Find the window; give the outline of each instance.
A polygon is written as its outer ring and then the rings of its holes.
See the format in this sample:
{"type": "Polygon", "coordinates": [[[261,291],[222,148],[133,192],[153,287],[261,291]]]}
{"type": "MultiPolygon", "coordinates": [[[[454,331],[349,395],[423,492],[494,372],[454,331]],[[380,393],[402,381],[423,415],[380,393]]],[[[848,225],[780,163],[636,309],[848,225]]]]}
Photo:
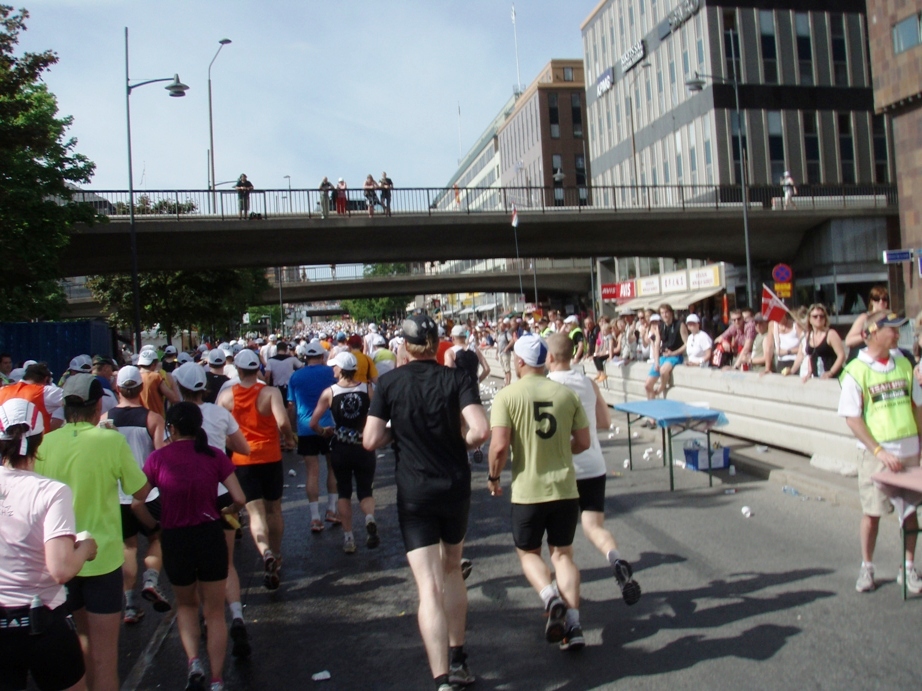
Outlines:
{"type": "Polygon", "coordinates": [[[771,183],[780,182],[786,169],[783,131],[781,113],[778,111],[769,111],[767,115],[768,125],[768,147],[770,166],[770,178],[771,183]]]}
{"type": "Polygon", "coordinates": [[[661,113],[666,111],[664,90],[663,75],[661,70],[657,70],[656,76],[659,107],[661,113]]]}
{"type": "MultiPolygon", "coordinates": [[[[563,80],[569,82],[574,81],[573,67],[564,67],[563,72],[563,80]]],[[[603,46],[604,44],[604,35],[603,37],[603,46]]]]}
{"type": "Polygon", "coordinates": [[[851,117],[850,113],[838,113],[839,142],[840,154],[842,166],[842,182],[848,184],[853,184],[856,180],[854,145],[852,133],[851,117]]]}
{"type": "Polygon", "coordinates": [[[795,13],[796,39],[796,45],[799,68],[800,85],[814,85],[812,47],[809,17],[807,13],[795,13]]]}
{"type": "Polygon", "coordinates": [[[804,149],[805,153],[807,182],[816,184],[822,182],[821,170],[819,138],[818,133],[817,116],[816,112],[806,111],[803,114],[804,149]]]}
{"type": "Polygon", "coordinates": [[[845,16],[842,14],[830,14],[831,28],[834,83],[837,86],[848,86],[849,83],[845,31],[845,16]]]}
{"type": "Polygon", "coordinates": [[[564,195],[564,188],[555,186],[554,191],[554,206],[564,206],[565,202],[564,195]]]}
{"type": "Polygon", "coordinates": [[[875,182],[882,184],[889,182],[888,152],[885,121],[882,115],[872,115],[873,141],[873,146],[875,166],[875,182]]]}
{"type": "Polygon", "coordinates": [[[676,176],[678,184],[682,184],[684,176],[683,156],[682,137],[682,133],[680,129],[675,134],[674,140],[676,156],[676,176]]]}
{"type": "Polygon", "coordinates": [[[735,11],[726,11],[723,16],[724,28],[724,49],[728,75],[740,79],[742,75],[741,72],[740,55],[739,36],[736,30],[736,20],[735,11]]]}
{"type": "Polygon", "coordinates": [[[922,43],[922,25],[920,25],[920,15],[916,14],[903,20],[895,25],[892,30],[894,53],[898,54],[910,49],[922,43]]]}
{"type": "Polygon", "coordinates": [[[555,93],[549,93],[547,98],[549,110],[550,136],[555,139],[560,137],[559,113],[558,102],[558,95],[555,93]]]}
{"type": "Polygon", "coordinates": [[[775,36],[775,29],[773,12],[770,10],[761,10],[759,13],[759,21],[761,37],[762,60],[765,83],[778,83],[778,73],[777,50],[775,36]]]}
{"type": "MultiPolygon", "coordinates": [[[[562,156],[559,154],[552,154],[552,174],[556,173],[556,172],[562,168],[562,156]]],[[[556,180],[554,185],[558,184],[556,180]]]]}
{"type": "Polygon", "coordinates": [[[571,105],[573,128],[573,136],[576,138],[582,138],[583,134],[582,121],[582,116],[581,97],[579,93],[571,93],[571,105]]]}
{"type": "Polygon", "coordinates": [[[704,32],[702,19],[703,13],[698,13],[695,18],[696,40],[697,63],[699,71],[703,71],[705,66],[704,47],[703,36],[704,32]]]}
{"type": "Polygon", "coordinates": [[[683,74],[687,79],[690,71],[690,62],[687,41],[688,43],[688,29],[682,28],[680,31],[680,38],[682,57],[683,74]]]}
{"type": "Polygon", "coordinates": [[[696,129],[693,123],[689,128],[689,135],[688,139],[689,151],[689,167],[691,183],[696,185],[698,181],[697,172],[696,137],[696,129]]]}
{"type": "Polygon", "coordinates": [[[586,184],[586,176],[585,157],[581,154],[577,154],[575,157],[576,183],[578,186],[586,184]]]}

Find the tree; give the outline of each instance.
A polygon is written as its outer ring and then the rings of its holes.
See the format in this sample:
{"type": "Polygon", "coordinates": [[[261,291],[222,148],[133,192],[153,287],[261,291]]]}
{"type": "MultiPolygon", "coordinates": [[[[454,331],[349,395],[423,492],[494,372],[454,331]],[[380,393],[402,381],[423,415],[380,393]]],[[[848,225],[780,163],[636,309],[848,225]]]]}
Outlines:
{"type": "MultiPolygon", "coordinates": [[[[269,288],[264,271],[259,269],[212,269],[207,271],[196,270],[145,272],[139,274],[142,328],[150,330],[156,326],[169,341],[178,330],[197,328],[200,333],[228,335],[235,329],[247,307],[269,288]]],[[[87,277],[86,284],[113,326],[126,329],[132,328],[134,317],[132,295],[131,276],[126,274],[87,277]]]]}
{"type": "MultiPolygon", "coordinates": [[[[405,315],[407,302],[413,296],[405,295],[367,299],[342,300],[341,304],[354,320],[360,322],[375,322],[385,320],[391,320],[405,315]]],[[[408,273],[408,265],[399,263],[380,263],[366,265],[363,270],[364,276],[381,276],[402,275],[408,273]]]]}
{"type": "Polygon", "coordinates": [[[0,226],[3,230],[4,269],[0,274],[0,320],[19,320],[54,317],[64,305],[63,291],[56,280],[58,262],[68,243],[73,224],[93,222],[95,214],[91,206],[73,202],[73,184],[88,182],[95,167],[85,156],[75,153],[76,139],[66,139],[65,131],[72,123],[72,117],[58,117],[57,100],[40,81],[42,73],[59,59],[54,52],[28,53],[16,58],[14,51],[29,14],[24,9],[15,14],[11,6],[0,5],[0,226]]]}

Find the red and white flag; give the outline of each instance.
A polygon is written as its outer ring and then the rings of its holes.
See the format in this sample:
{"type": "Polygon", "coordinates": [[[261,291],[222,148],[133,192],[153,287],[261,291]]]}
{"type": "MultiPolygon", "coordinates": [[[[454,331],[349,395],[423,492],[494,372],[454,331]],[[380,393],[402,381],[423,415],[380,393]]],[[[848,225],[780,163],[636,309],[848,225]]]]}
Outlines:
{"type": "Polygon", "coordinates": [[[768,321],[781,322],[785,313],[791,312],[783,302],[773,291],[763,284],[762,293],[762,302],[761,315],[768,321]]]}
{"type": "Polygon", "coordinates": [[[517,210],[515,204],[512,204],[512,211],[511,224],[513,228],[518,228],[518,217],[517,210]]]}

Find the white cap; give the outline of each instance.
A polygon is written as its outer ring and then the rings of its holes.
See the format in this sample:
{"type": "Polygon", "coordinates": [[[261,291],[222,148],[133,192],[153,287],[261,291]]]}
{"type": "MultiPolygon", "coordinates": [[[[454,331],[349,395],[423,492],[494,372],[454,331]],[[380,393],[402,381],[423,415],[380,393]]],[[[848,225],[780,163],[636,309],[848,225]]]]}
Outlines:
{"type": "Polygon", "coordinates": [[[564,319],[564,323],[570,323],[577,324],[578,322],[578,318],[574,315],[570,315],[564,319]]]}
{"type": "Polygon", "coordinates": [[[371,323],[368,328],[369,328],[369,330],[373,332],[377,332],[378,330],[378,328],[376,324],[375,323],[371,323]]]}
{"type": "Polygon", "coordinates": [[[277,341],[278,338],[276,334],[270,334],[268,337],[269,342],[273,342],[277,341]]]}
{"type": "Polygon", "coordinates": [[[217,367],[223,366],[226,362],[226,355],[223,349],[216,349],[210,350],[207,356],[207,360],[208,364],[217,367]]]}
{"type": "Polygon", "coordinates": [[[132,388],[142,384],[143,380],[140,370],[136,366],[128,365],[119,369],[117,376],[117,385],[120,387],[132,388]]]}
{"type": "Polygon", "coordinates": [[[74,357],[70,362],[69,369],[76,372],[91,372],[92,368],[92,359],[89,355],[84,354],[74,357]]]}
{"type": "Polygon", "coordinates": [[[330,366],[339,366],[342,370],[353,371],[357,370],[357,359],[352,353],[343,351],[339,353],[326,363],[330,366]]]}
{"type": "Polygon", "coordinates": [[[510,324],[511,322],[509,318],[507,317],[508,318],[504,318],[502,321],[503,324],[510,324]]]}
{"type": "Polygon", "coordinates": [[[181,364],[194,361],[192,356],[186,352],[182,352],[178,354],[177,361],[181,364]]]}
{"type": "Polygon", "coordinates": [[[9,441],[13,438],[7,431],[10,427],[23,424],[27,425],[27,430],[23,436],[18,455],[25,455],[27,450],[27,438],[42,433],[44,429],[44,419],[37,407],[30,401],[20,398],[11,398],[0,406],[0,439],[9,441]]]}
{"type": "Polygon", "coordinates": [[[386,345],[386,341],[384,337],[380,335],[376,335],[372,342],[373,346],[384,346],[386,345]]]}
{"type": "Polygon", "coordinates": [[[451,331],[451,337],[463,337],[467,335],[467,331],[465,327],[459,324],[454,326],[451,331]]]}
{"type": "Polygon", "coordinates": [[[235,363],[234,363],[238,370],[257,370],[259,367],[259,357],[251,350],[247,349],[242,351],[235,356],[235,363]]]}
{"type": "Polygon", "coordinates": [[[194,363],[185,363],[172,372],[172,377],[180,386],[191,391],[201,391],[205,389],[207,380],[204,369],[194,363]]]}
{"type": "Polygon", "coordinates": [[[16,383],[20,382],[24,376],[26,369],[24,366],[19,368],[15,368],[9,372],[8,378],[12,381],[16,383]]]}
{"type": "Polygon", "coordinates": [[[172,355],[176,355],[178,351],[177,350],[175,346],[171,345],[167,345],[164,349],[164,356],[172,355]]]}
{"type": "Polygon", "coordinates": [[[657,314],[653,314],[652,316],[651,314],[650,321],[652,322],[657,321],[661,321],[661,317],[657,314]]]}
{"type": "Polygon", "coordinates": [[[138,365],[143,366],[149,366],[155,361],[159,359],[156,351],[150,350],[142,350],[138,358],[138,365]]]}
{"type": "Polygon", "coordinates": [[[527,334],[515,342],[514,349],[515,354],[524,361],[526,365],[533,367],[540,367],[545,364],[548,351],[547,345],[543,339],[535,335],[527,334]]]}
{"type": "Polygon", "coordinates": [[[305,346],[299,346],[299,348],[303,350],[303,354],[307,357],[317,357],[325,355],[325,349],[318,343],[311,342],[305,346]]]}
{"type": "Polygon", "coordinates": [[[700,324],[700,320],[697,314],[689,314],[686,318],[686,323],[695,323],[700,324]]]}

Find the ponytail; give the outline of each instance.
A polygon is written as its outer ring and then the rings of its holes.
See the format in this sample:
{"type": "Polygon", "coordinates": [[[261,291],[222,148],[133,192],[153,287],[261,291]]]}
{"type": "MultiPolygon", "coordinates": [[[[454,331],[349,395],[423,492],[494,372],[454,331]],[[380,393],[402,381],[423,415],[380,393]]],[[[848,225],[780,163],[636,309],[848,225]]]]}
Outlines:
{"type": "Polygon", "coordinates": [[[209,445],[207,435],[203,428],[199,428],[195,433],[194,448],[196,452],[208,455],[214,457],[215,455],[214,450],[209,445]]]}

